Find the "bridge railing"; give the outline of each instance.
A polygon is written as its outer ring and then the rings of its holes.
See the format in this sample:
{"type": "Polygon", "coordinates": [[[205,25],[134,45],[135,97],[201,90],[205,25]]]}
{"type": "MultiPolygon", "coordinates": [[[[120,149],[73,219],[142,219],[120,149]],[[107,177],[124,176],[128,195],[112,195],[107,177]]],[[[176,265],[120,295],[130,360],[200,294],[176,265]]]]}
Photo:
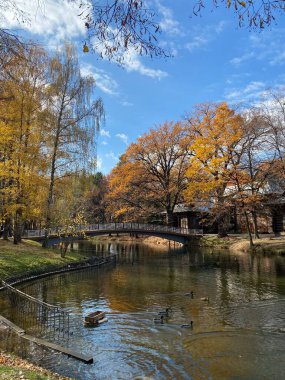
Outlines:
{"type": "MultiPolygon", "coordinates": [[[[203,234],[203,229],[190,229],[186,228],[176,227],[161,225],[147,224],[131,222],[123,222],[121,223],[92,224],[88,225],[79,225],[77,229],[78,233],[82,232],[101,231],[111,232],[118,231],[135,232],[139,231],[158,232],[162,232],[175,234],[187,236],[192,235],[199,235],[203,234]]],[[[24,230],[23,237],[45,237],[45,229],[40,229],[38,230],[24,230]]],[[[48,236],[58,236],[62,235],[61,231],[64,229],[60,227],[55,227],[57,228],[48,229],[48,236]]]]}

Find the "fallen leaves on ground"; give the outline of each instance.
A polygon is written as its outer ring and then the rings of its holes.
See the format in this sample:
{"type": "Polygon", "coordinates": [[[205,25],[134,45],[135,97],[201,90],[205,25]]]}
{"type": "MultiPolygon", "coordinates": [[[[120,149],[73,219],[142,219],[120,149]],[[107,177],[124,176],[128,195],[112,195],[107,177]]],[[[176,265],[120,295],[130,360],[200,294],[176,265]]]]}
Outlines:
{"type": "MultiPolygon", "coordinates": [[[[35,365],[27,361],[13,355],[8,354],[1,352],[0,353],[0,365],[12,367],[14,369],[19,370],[17,379],[26,380],[27,378],[25,374],[21,369],[32,371],[34,371],[38,374],[41,374],[45,376],[47,380],[71,380],[73,379],[66,377],[58,375],[60,374],[53,373],[41,367],[35,365]]],[[[1,376],[3,375],[0,375],[0,379],[4,379],[6,378],[1,376]]]]}

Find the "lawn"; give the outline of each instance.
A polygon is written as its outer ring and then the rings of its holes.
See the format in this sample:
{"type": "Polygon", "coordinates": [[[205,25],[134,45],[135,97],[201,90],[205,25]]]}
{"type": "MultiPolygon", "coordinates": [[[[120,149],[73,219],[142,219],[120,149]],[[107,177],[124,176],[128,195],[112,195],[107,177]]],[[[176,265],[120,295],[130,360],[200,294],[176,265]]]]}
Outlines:
{"type": "Polygon", "coordinates": [[[50,248],[48,249],[43,249],[40,244],[33,241],[24,241],[20,244],[14,245],[12,241],[8,241],[0,240],[0,279],[4,280],[12,276],[20,275],[24,273],[36,270],[47,271],[55,267],[63,266],[69,263],[79,261],[84,258],[76,252],[67,252],[66,257],[62,258],[60,255],[59,250],[50,248]]]}
{"type": "Polygon", "coordinates": [[[27,361],[10,354],[6,354],[0,351],[0,380],[14,380],[12,379],[19,380],[68,380],[69,378],[58,375],[38,366],[33,365],[27,361]]]}

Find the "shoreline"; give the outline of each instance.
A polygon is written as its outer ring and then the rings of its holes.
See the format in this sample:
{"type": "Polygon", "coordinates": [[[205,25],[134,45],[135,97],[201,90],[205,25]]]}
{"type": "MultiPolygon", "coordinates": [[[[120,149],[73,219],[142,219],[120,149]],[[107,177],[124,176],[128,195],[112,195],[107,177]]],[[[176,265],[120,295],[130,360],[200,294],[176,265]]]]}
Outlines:
{"type": "MultiPolygon", "coordinates": [[[[8,275],[0,280],[8,280],[14,279],[14,283],[19,283],[45,277],[49,275],[88,268],[108,264],[111,260],[95,260],[73,252],[67,252],[65,259],[60,256],[59,250],[43,249],[37,244],[33,242],[24,242],[16,246],[10,241],[6,242],[0,239],[0,264],[4,265],[4,270],[0,271],[1,274],[9,272],[12,268],[13,277],[8,275]],[[21,255],[15,269],[12,265],[20,252],[21,255]],[[45,256],[44,265],[42,266],[41,256],[45,256]],[[40,262],[36,263],[34,261],[37,257],[40,262]],[[4,261],[9,256],[5,266],[4,261]]],[[[43,380],[75,380],[72,378],[62,376],[55,372],[48,370],[43,367],[38,366],[11,353],[0,351],[0,379],[21,379],[30,380],[34,379],[43,380]]],[[[0,322],[0,330],[5,329],[12,330],[5,322],[0,322]]]]}
{"type": "MultiPolygon", "coordinates": [[[[196,237],[194,236],[190,244],[195,247],[196,246],[200,248],[210,248],[218,250],[223,249],[227,250],[231,253],[238,254],[266,254],[285,255],[285,234],[277,237],[272,234],[261,235],[261,239],[254,239],[254,250],[251,249],[248,237],[244,234],[239,235],[235,234],[230,234],[226,237],[220,238],[215,234],[206,234],[201,237],[196,237]]],[[[103,235],[99,237],[91,238],[90,241],[110,241],[126,243],[134,243],[143,244],[163,249],[171,247],[182,247],[182,243],[173,242],[169,243],[167,239],[156,237],[152,237],[140,235],[137,237],[131,237],[128,235],[111,236],[103,235]]]]}
{"type": "Polygon", "coordinates": [[[201,247],[210,247],[214,249],[227,249],[229,253],[240,254],[260,254],[281,255],[285,255],[285,236],[283,235],[277,237],[273,235],[267,234],[268,235],[263,235],[258,239],[253,239],[254,247],[251,249],[250,244],[248,237],[244,235],[230,235],[223,238],[219,238],[215,235],[204,235],[199,245],[201,247]]]}
{"type": "Polygon", "coordinates": [[[55,372],[50,371],[42,367],[32,364],[32,363],[13,354],[10,354],[0,351],[0,379],[13,379],[17,380],[24,379],[52,380],[72,380],[74,379],[64,376],[62,376],[55,372]],[[3,376],[10,376],[8,377],[1,377],[3,376]]]}

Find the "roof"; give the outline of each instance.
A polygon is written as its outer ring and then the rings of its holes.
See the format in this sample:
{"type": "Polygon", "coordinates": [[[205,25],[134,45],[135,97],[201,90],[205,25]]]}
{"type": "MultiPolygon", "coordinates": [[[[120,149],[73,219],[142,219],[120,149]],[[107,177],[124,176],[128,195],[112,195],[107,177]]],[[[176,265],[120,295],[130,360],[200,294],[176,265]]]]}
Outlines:
{"type": "MultiPolygon", "coordinates": [[[[174,206],[173,214],[179,214],[191,212],[198,212],[196,211],[203,212],[207,212],[209,209],[209,207],[205,205],[202,206],[202,205],[197,206],[184,204],[181,203],[174,206]]],[[[166,211],[163,211],[162,214],[166,214],[166,211]]]]}

